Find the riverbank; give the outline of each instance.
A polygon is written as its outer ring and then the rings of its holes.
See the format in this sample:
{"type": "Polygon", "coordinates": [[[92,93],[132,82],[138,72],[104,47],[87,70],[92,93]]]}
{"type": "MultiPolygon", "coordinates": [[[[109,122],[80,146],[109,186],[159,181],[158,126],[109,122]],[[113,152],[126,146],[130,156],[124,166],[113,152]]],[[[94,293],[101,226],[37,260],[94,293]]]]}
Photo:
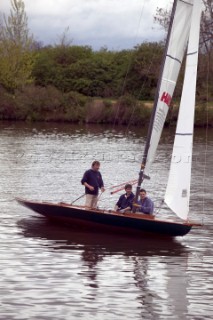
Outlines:
{"type": "MultiPolygon", "coordinates": [[[[153,103],[152,101],[142,101],[136,100],[133,96],[129,95],[122,96],[118,99],[111,99],[93,98],[85,96],[76,92],[63,93],[55,88],[50,86],[46,88],[41,87],[29,86],[23,90],[15,92],[13,95],[2,89],[0,91],[1,98],[0,105],[0,120],[25,121],[65,122],[76,123],[112,124],[125,125],[147,125],[150,119],[153,103]]],[[[208,126],[213,128],[213,102],[206,103],[198,102],[195,113],[195,126],[200,127],[208,126]]],[[[178,115],[178,102],[174,102],[170,108],[165,125],[175,125],[178,115]]]]}

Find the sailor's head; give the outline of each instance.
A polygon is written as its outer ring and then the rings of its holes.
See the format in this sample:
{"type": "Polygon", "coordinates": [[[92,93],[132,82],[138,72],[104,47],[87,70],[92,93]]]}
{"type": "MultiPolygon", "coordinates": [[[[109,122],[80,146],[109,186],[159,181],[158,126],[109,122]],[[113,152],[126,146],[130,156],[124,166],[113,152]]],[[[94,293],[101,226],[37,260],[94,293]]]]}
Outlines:
{"type": "Polygon", "coordinates": [[[125,190],[127,194],[130,194],[132,191],[132,185],[130,184],[126,184],[125,186],[125,190]]]}
{"type": "Polygon", "coordinates": [[[145,199],[146,197],[146,190],[144,189],[140,189],[140,197],[141,199],[145,199]]]}
{"type": "Polygon", "coordinates": [[[92,168],[94,171],[98,171],[100,168],[100,162],[96,160],[95,161],[94,160],[92,164],[92,168]]]}

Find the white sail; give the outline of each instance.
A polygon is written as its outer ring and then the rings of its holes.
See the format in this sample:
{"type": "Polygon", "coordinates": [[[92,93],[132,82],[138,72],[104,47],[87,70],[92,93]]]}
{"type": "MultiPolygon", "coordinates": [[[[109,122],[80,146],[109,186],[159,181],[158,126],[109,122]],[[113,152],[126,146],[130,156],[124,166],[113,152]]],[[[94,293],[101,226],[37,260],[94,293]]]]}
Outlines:
{"type": "Polygon", "coordinates": [[[155,115],[153,123],[153,127],[151,135],[149,149],[147,155],[146,161],[146,165],[144,171],[145,175],[149,175],[150,166],[154,159],[159,141],[172,97],[177,80],[184,55],[186,51],[187,44],[189,36],[189,30],[191,21],[192,5],[194,0],[183,0],[185,1],[178,0],[177,3],[168,46],[160,87],[159,86],[158,98],[155,115]]]}
{"type": "Polygon", "coordinates": [[[192,155],[193,133],[194,120],[195,98],[197,70],[199,39],[200,28],[201,6],[201,0],[195,0],[193,6],[192,19],[189,40],[187,55],[186,66],[183,88],[181,100],[178,120],[174,144],[171,164],[168,182],[165,197],[166,204],[182,219],[187,219],[189,208],[190,187],[192,155]]]}

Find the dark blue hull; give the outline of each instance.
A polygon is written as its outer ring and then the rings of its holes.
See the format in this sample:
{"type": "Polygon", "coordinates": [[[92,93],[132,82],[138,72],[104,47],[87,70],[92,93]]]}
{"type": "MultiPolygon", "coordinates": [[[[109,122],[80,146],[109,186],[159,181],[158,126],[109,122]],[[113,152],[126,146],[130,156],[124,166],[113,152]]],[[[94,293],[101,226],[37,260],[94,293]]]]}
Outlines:
{"type": "Polygon", "coordinates": [[[22,199],[16,199],[20,204],[44,216],[49,219],[65,224],[68,224],[77,229],[85,229],[93,231],[97,230],[100,232],[101,230],[114,233],[120,233],[138,235],[144,235],[145,233],[149,233],[157,235],[162,235],[175,237],[176,236],[184,236],[189,232],[194,224],[177,222],[166,220],[160,220],[155,217],[141,214],[128,213],[124,215],[119,213],[100,210],[89,210],[79,206],[73,206],[62,203],[55,204],[44,202],[29,201],[22,199]]]}

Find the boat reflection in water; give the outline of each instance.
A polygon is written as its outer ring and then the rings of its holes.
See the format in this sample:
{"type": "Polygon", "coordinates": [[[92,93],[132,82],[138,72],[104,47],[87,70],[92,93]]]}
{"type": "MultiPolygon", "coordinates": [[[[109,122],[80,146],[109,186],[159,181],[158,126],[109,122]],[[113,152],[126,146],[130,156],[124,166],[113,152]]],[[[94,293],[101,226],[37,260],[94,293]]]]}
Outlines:
{"type": "Polygon", "coordinates": [[[30,237],[49,240],[48,245],[45,241],[45,246],[56,249],[78,250],[80,248],[93,250],[105,255],[122,254],[129,256],[136,255],[152,255],[177,256],[183,255],[189,250],[177,240],[172,238],[156,237],[147,234],[139,239],[136,237],[132,237],[129,235],[111,234],[95,232],[79,231],[73,230],[68,227],[60,225],[59,226],[44,218],[36,218],[23,219],[18,222],[18,225],[25,237],[30,237]]]}
{"type": "MultiPolygon", "coordinates": [[[[24,237],[33,238],[42,251],[41,246],[48,248],[52,251],[57,251],[56,262],[52,255],[52,263],[58,263],[62,260],[60,270],[72,267],[72,260],[75,266],[74,274],[70,273],[70,282],[73,277],[77,277],[82,284],[81,290],[85,291],[96,304],[102,299],[113,292],[115,298],[117,293],[120,298],[128,296],[128,304],[122,308],[128,313],[128,308],[136,306],[142,317],[148,318],[151,316],[157,319],[159,315],[159,309],[163,303],[167,313],[174,312],[181,317],[187,313],[187,306],[188,304],[186,296],[187,280],[183,275],[183,268],[186,268],[190,249],[174,239],[145,237],[140,239],[122,235],[115,235],[87,232],[72,231],[69,227],[62,226],[58,226],[43,218],[32,217],[28,219],[23,219],[18,222],[18,227],[24,237]],[[168,299],[163,302],[161,296],[168,295],[168,299]],[[181,268],[174,268],[174,265],[181,263],[181,268]],[[103,296],[99,297],[101,291],[103,296]],[[76,265],[76,257],[78,262],[76,265]]],[[[113,309],[113,301],[111,301],[112,307],[113,309]]]]}

